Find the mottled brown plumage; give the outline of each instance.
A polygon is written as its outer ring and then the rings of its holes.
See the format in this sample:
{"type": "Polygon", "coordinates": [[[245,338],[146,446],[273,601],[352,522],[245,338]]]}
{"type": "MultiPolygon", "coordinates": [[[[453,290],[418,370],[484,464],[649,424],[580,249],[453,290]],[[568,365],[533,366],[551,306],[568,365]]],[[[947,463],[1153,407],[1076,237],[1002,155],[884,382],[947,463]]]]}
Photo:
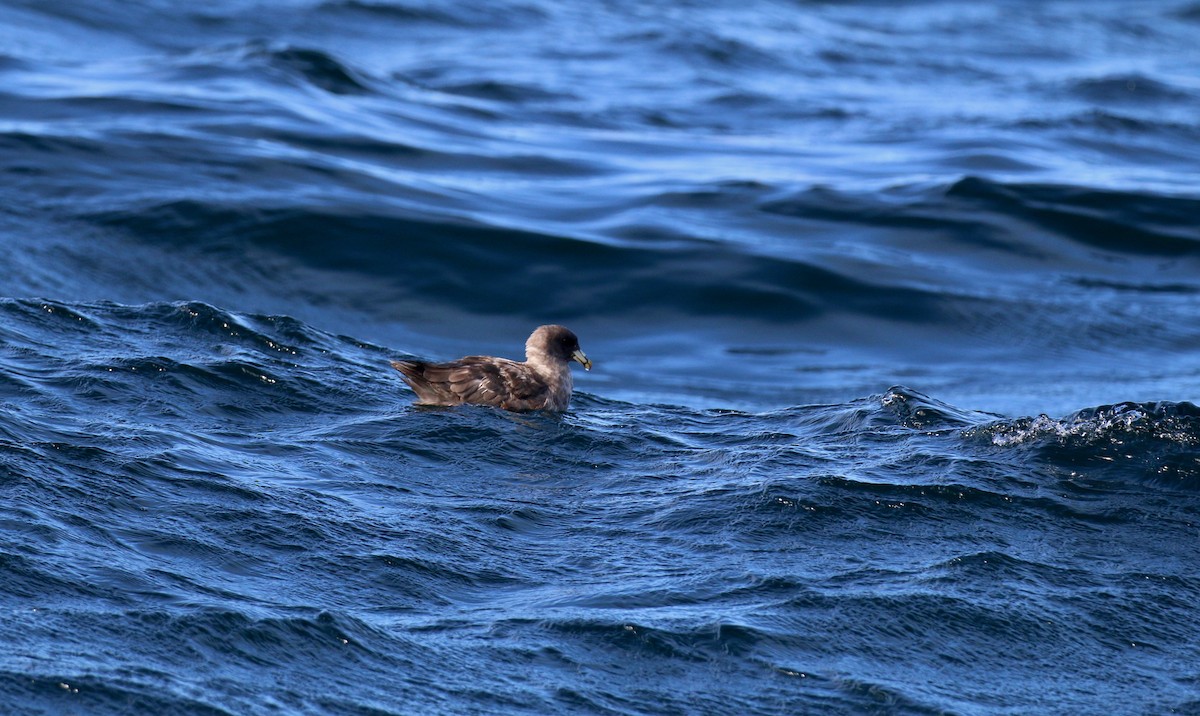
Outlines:
{"type": "Polygon", "coordinates": [[[417,395],[419,404],[444,406],[464,404],[485,405],[515,411],[546,410],[560,412],[568,407],[573,387],[569,364],[573,359],[590,371],[591,363],[581,349],[574,333],[562,326],[546,325],[536,329],[526,342],[526,360],[522,362],[487,356],[470,356],[448,363],[432,363],[420,361],[395,361],[391,363],[417,395]]]}

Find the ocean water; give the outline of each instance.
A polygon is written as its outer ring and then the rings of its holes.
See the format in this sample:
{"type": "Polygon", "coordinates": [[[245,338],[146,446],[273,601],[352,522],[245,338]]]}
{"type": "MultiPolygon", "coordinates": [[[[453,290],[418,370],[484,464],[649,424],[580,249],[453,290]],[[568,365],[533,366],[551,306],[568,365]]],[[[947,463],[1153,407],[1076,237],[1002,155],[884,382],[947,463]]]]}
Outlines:
{"type": "Polygon", "coordinates": [[[1193,0],[1001,2],[604,1],[214,0],[205,3],[0,1],[0,689],[0,712],[16,714],[1200,714],[1200,407],[1200,5],[1193,0]],[[417,407],[389,360],[487,354],[517,357],[531,328],[551,321],[571,326],[594,363],[563,416],[417,407]]]}

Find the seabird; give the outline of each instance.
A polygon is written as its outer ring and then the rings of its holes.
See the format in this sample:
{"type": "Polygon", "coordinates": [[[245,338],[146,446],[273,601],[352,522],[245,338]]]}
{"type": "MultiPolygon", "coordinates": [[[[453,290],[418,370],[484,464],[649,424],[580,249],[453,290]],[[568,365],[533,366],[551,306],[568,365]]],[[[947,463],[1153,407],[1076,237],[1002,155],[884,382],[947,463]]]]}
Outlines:
{"type": "Polygon", "coordinates": [[[591,369],[591,362],[580,348],[578,339],[573,332],[560,325],[543,325],[533,331],[526,343],[526,360],[522,362],[487,356],[468,356],[448,363],[434,363],[419,361],[391,361],[392,365],[417,395],[419,405],[449,406],[463,404],[486,405],[512,411],[545,410],[559,412],[566,410],[572,393],[573,381],[569,366],[570,361],[577,361],[587,370],[591,369]]]}

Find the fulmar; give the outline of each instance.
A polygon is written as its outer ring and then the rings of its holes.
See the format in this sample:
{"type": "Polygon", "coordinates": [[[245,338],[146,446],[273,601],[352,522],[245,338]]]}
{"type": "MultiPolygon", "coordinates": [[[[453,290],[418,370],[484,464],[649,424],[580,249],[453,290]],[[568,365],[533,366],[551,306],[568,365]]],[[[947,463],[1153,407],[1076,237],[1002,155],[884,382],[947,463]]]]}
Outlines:
{"type": "Polygon", "coordinates": [[[566,411],[574,385],[568,363],[574,359],[589,371],[592,364],[580,348],[578,339],[573,332],[560,325],[543,325],[533,331],[526,343],[526,360],[522,362],[487,356],[468,356],[455,361],[440,363],[417,361],[392,361],[392,365],[417,395],[419,405],[449,406],[463,404],[486,405],[512,411],[546,410],[556,412],[566,411]]]}

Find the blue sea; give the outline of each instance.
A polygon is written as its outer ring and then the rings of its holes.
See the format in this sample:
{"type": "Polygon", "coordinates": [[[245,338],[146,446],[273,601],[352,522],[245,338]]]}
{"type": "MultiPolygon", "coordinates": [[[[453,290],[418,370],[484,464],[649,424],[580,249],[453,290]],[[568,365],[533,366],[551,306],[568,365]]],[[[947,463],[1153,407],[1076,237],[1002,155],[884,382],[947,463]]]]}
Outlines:
{"type": "Polygon", "coordinates": [[[767,714],[1200,714],[1200,349],[1200,4],[1193,0],[821,1],[435,0],[0,0],[0,713],[20,715],[767,714]],[[545,322],[570,326],[592,361],[564,415],[417,406],[389,360],[523,355],[524,338],[545,322]]]}

